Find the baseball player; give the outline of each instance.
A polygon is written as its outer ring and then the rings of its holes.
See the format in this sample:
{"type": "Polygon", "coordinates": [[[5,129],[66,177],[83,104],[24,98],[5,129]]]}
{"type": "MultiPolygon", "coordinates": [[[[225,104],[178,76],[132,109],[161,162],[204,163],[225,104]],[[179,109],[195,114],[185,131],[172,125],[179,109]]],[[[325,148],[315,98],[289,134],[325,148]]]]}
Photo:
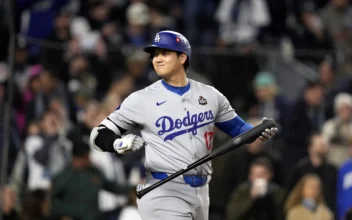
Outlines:
{"type": "MultiPolygon", "coordinates": [[[[161,31],[155,35],[153,43],[144,49],[151,57],[154,70],[162,79],[143,89],[128,96],[117,109],[92,130],[90,140],[93,147],[100,151],[116,152],[120,154],[124,154],[131,151],[136,151],[145,145],[147,178],[146,183],[141,187],[147,187],[186,167],[193,162],[210,153],[212,149],[214,130],[215,126],[232,137],[236,136],[253,127],[238,116],[226,98],[215,88],[187,78],[186,71],[191,59],[191,47],[188,41],[182,34],[172,31],[161,31]],[[128,130],[137,125],[141,132],[141,137],[132,134],[122,135],[128,130]]],[[[212,172],[211,162],[207,162],[187,173],[157,188],[137,201],[139,211],[143,220],[207,220],[209,205],[209,189],[208,185],[212,172]]],[[[277,127],[266,130],[259,138],[264,141],[270,138],[277,132],[277,127]]]]}

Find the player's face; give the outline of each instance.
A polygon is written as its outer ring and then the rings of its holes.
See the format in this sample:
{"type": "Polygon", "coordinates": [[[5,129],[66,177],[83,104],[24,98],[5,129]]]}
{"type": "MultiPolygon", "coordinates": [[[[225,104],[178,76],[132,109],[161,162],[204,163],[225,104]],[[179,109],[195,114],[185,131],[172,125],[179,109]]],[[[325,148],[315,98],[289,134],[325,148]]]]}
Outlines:
{"type": "Polygon", "coordinates": [[[183,54],[179,55],[174,51],[167,50],[163,49],[155,49],[152,55],[153,59],[152,60],[153,66],[159,77],[166,78],[176,74],[183,71],[183,65],[186,61],[187,57],[187,55],[183,54]]]}

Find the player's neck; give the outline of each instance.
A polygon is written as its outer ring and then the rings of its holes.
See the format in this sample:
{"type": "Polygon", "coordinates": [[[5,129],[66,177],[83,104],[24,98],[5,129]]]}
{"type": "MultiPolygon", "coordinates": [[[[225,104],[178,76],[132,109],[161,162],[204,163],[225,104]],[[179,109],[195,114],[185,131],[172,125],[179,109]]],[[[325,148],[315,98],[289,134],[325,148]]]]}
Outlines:
{"type": "Polygon", "coordinates": [[[183,87],[187,85],[188,83],[188,81],[185,73],[181,73],[179,74],[164,78],[163,79],[166,83],[172,86],[179,87],[183,87]]]}

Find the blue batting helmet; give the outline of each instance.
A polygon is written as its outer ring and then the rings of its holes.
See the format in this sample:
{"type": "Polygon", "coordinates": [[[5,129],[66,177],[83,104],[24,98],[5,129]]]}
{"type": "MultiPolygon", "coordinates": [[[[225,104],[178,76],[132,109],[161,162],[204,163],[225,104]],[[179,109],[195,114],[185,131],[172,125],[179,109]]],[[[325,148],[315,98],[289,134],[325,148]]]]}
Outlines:
{"type": "Polygon", "coordinates": [[[162,31],[157,33],[154,38],[153,43],[149,46],[144,48],[144,51],[149,53],[153,53],[154,48],[159,48],[168,49],[174,51],[182,52],[187,54],[188,58],[188,62],[190,62],[191,56],[191,47],[186,37],[185,37],[181,34],[177,32],[166,30],[168,31],[162,31]]]}

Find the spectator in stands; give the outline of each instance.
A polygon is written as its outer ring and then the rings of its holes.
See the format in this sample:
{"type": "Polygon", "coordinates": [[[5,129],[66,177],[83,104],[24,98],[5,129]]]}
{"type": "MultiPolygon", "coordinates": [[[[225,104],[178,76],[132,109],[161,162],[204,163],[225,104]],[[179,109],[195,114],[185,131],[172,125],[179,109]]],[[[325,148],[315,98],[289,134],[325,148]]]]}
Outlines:
{"type": "Polygon", "coordinates": [[[136,46],[141,46],[147,43],[150,39],[153,34],[154,33],[150,33],[149,27],[150,21],[150,12],[149,8],[145,3],[141,2],[136,2],[129,5],[126,11],[127,21],[127,25],[125,33],[125,41],[130,44],[136,46]]]}
{"type": "Polygon", "coordinates": [[[323,88],[324,92],[324,104],[325,118],[328,119],[334,117],[334,98],[341,88],[340,87],[339,82],[339,78],[337,74],[337,70],[336,65],[334,61],[331,56],[326,56],[320,63],[318,69],[319,77],[319,81],[321,84],[323,88]]]}
{"type": "Polygon", "coordinates": [[[40,92],[35,94],[35,96],[32,100],[27,107],[27,113],[26,118],[27,122],[43,115],[47,110],[52,99],[58,99],[64,104],[65,108],[70,109],[69,100],[66,90],[65,85],[58,79],[57,75],[53,71],[55,70],[43,69],[40,74],[39,77],[40,88],[41,88],[40,92]]]}
{"type": "Polygon", "coordinates": [[[327,49],[331,48],[331,41],[327,35],[320,17],[317,11],[325,4],[326,0],[319,1],[315,0],[306,0],[302,1],[297,0],[293,1],[296,18],[295,24],[291,27],[292,29],[290,33],[296,48],[303,49],[327,49]]]}
{"type": "MultiPolygon", "coordinates": [[[[178,20],[179,13],[182,9],[181,8],[180,2],[176,1],[163,0],[160,0],[156,1],[149,1],[148,3],[150,11],[150,25],[151,33],[156,33],[163,30],[177,30],[176,25],[177,25],[176,20],[177,18],[178,20]]],[[[183,16],[189,14],[185,11],[183,11],[183,16]]],[[[186,35],[189,41],[189,35],[186,34],[186,35]]],[[[196,2],[193,3],[196,4],[196,2]]]]}
{"type": "Polygon", "coordinates": [[[113,21],[105,23],[101,29],[101,35],[104,40],[109,46],[108,46],[109,48],[113,47],[115,50],[115,48],[119,48],[123,42],[122,29],[122,27],[121,27],[113,21]]]}
{"type": "MultiPolygon", "coordinates": [[[[64,6],[70,1],[68,0],[63,0],[58,2],[53,0],[47,0],[45,1],[20,1],[16,2],[16,10],[17,10],[15,15],[17,20],[22,23],[20,25],[21,34],[31,37],[35,39],[45,39],[52,33],[54,26],[54,21],[56,13],[64,6]],[[27,19],[22,19],[22,15],[27,16],[27,19]]],[[[40,45],[32,43],[28,45],[28,49],[31,60],[37,63],[39,60],[40,45]]]]}
{"type": "Polygon", "coordinates": [[[117,184],[106,180],[103,174],[91,164],[89,157],[90,146],[82,141],[79,141],[73,145],[72,162],[60,173],[54,177],[52,189],[51,218],[53,220],[62,220],[63,218],[72,219],[97,220],[100,219],[101,212],[100,214],[98,203],[98,194],[101,189],[105,189],[114,193],[121,194],[125,194],[130,188],[130,187],[117,184]]]}
{"type": "Polygon", "coordinates": [[[87,9],[86,17],[82,16],[78,16],[74,18],[72,22],[70,27],[72,35],[77,42],[75,42],[82,52],[91,52],[95,50],[96,43],[100,39],[101,35],[100,31],[103,26],[108,22],[110,22],[110,16],[111,8],[109,4],[105,1],[98,1],[94,0],[89,2],[87,9]]]}
{"type": "Polygon", "coordinates": [[[181,5],[183,13],[183,20],[185,27],[184,33],[188,40],[190,41],[191,45],[198,46],[215,46],[217,36],[213,33],[217,33],[217,25],[213,17],[219,1],[211,0],[196,0],[191,2],[189,1],[183,1],[182,5],[181,5]]]}
{"type": "Polygon", "coordinates": [[[66,55],[68,60],[72,57],[79,54],[84,53],[84,45],[81,45],[81,42],[80,42],[78,37],[74,37],[74,35],[71,40],[68,42],[67,46],[66,55]]]}
{"type": "Polygon", "coordinates": [[[97,41],[95,45],[94,51],[88,56],[90,69],[92,73],[95,77],[97,81],[97,91],[95,92],[96,96],[95,98],[103,96],[111,85],[111,83],[114,79],[122,74],[125,62],[125,55],[122,50],[124,45],[124,37],[123,28],[116,25],[116,22],[107,22],[102,28],[100,37],[97,41]]]}
{"type": "MultiPolygon", "coordinates": [[[[8,178],[8,184],[16,193],[15,192],[16,198],[16,203],[15,207],[18,212],[21,208],[22,198],[24,194],[24,193],[28,188],[27,184],[28,180],[28,157],[25,147],[24,147],[19,150],[17,154],[15,163],[10,175],[8,178]]],[[[39,121],[33,121],[27,126],[26,135],[26,139],[29,137],[39,136],[41,131],[39,121]]],[[[24,146],[26,143],[25,141],[24,146]]]]}
{"type": "MultiPolygon", "coordinates": [[[[352,8],[351,1],[347,0],[331,0],[328,5],[325,6],[320,12],[323,24],[328,34],[333,41],[333,45],[336,50],[347,53],[346,59],[351,59],[351,55],[349,53],[352,48],[352,22],[351,24],[352,16],[351,12],[352,8]]],[[[344,62],[340,67],[340,71],[342,75],[348,76],[352,69],[350,62],[344,62]]]]}
{"type": "Polygon", "coordinates": [[[319,64],[318,70],[320,82],[325,90],[330,90],[334,85],[336,81],[337,76],[335,75],[337,74],[336,69],[336,65],[332,57],[330,56],[325,56],[319,64]]]}
{"type": "Polygon", "coordinates": [[[54,98],[53,98],[49,104],[48,109],[48,111],[51,111],[56,116],[59,123],[59,131],[58,135],[63,137],[67,137],[66,136],[69,130],[73,126],[73,122],[70,120],[69,113],[68,109],[64,105],[60,99],[54,98]]]}
{"type": "Polygon", "coordinates": [[[68,89],[68,90],[74,98],[76,104],[80,100],[76,100],[81,96],[79,95],[85,95],[83,96],[87,99],[91,99],[95,97],[95,94],[97,86],[97,80],[93,74],[92,75],[91,70],[89,65],[89,61],[85,55],[81,54],[75,56],[70,59],[69,66],[69,72],[70,78],[67,85],[68,89]]]}
{"type": "Polygon", "coordinates": [[[329,161],[338,167],[342,165],[349,157],[349,146],[352,139],[352,95],[345,93],[339,93],[335,98],[334,103],[334,107],[336,116],[332,119],[326,121],[323,127],[323,137],[327,140],[330,147],[329,150],[329,161]]]}
{"type": "Polygon", "coordinates": [[[328,5],[325,6],[320,12],[320,14],[324,28],[326,29],[329,36],[333,39],[334,47],[339,50],[348,51],[352,48],[352,26],[351,22],[352,18],[352,14],[351,13],[352,7],[349,0],[331,0],[328,5]]]}
{"type": "Polygon", "coordinates": [[[271,179],[273,174],[271,162],[265,158],[259,158],[251,163],[248,179],[249,181],[240,185],[235,189],[227,206],[227,220],[254,220],[258,219],[269,220],[279,220],[283,218],[281,210],[284,197],[284,190],[280,187],[271,181],[271,179]]]}
{"type": "Polygon", "coordinates": [[[25,141],[24,146],[27,158],[28,174],[28,181],[27,186],[30,190],[41,189],[46,190],[50,188],[52,176],[60,172],[67,164],[70,160],[71,156],[71,146],[67,139],[59,133],[62,125],[60,120],[59,122],[57,115],[51,111],[47,111],[43,116],[40,122],[40,134],[29,135],[25,141]]]}
{"type": "Polygon", "coordinates": [[[242,48],[249,48],[253,46],[256,42],[260,29],[261,28],[267,26],[271,20],[266,1],[262,0],[257,1],[229,0],[221,0],[215,14],[215,17],[220,24],[219,35],[221,43],[226,46],[236,46],[242,48]]]}
{"type": "MultiPolygon", "coordinates": [[[[343,70],[343,66],[338,65],[337,58],[334,58],[329,55],[324,58],[321,62],[319,66],[319,74],[320,82],[324,89],[325,96],[324,98],[325,102],[324,102],[326,114],[326,119],[332,119],[335,115],[334,104],[334,100],[335,96],[339,93],[347,93],[352,94],[352,78],[348,74],[344,74],[345,70],[343,70]]],[[[346,56],[345,59],[348,60],[348,56],[346,56]]],[[[346,62],[349,63],[351,62],[346,62]]]]}
{"type": "Polygon", "coordinates": [[[22,93],[28,81],[29,75],[28,73],[30,69],[30,66],[28,62],[28,55],[27,48],[25,45],[21,45],[17,40],[16,42],[14,61],[13,73],[15,83],[17,84],[21,91],[22,93]]]}
{"type": "Polygon", "coordinates": [[[323,195],[322,190],[322,182],[318,176],[314,174],[307,174],[301,178],[301,179],[297,184],[292,192],[291,192],[285,205],[285,210],[287,214],[287,220],[334,220],[333,214],[325,204],[323,195]]]}
{"type": "Polygon", "coordinates": [[[105,24],[110,21],[111,13],[111,4],[108,3],[108,1],[94,0],[89,2],[89,13],[87,17],[89,23],[92,30],[100,30],[104,25],[105,24]]]}
{"type": "Polygon", "coordinates": [[[289,113],[287,128],[287,132],[285,132],[286,147],[283,153],[283,158],[285,170],[288,171],[302,158],[306,157],[308,153],[307,142],[311,133],[319,131],[324,122],[324,113],[322,103],[323,99],[323,90],[321,84],[316,82],[308,82],[303,91],[303,95],[296,102],[293,106],[289,113]]]}
{"type": "Polygon", "coordinates": [[[349,155],[351,159],[347,161],[340,167],[338,175],[337,192],[337,216],[338,216],[337,220],[351,220],[352,216],[352,199],[351,201],[352,195],[352,141],[350,144],[350,150],[349,155]]]}
{"type": "Polygon", "coordinates": [[[313,134],[310,138],[308,150],[309,152],[309,156],[300,160],[291,171],[288,176],[287,185],[288,192],[291,192],[294,187],[301,178],[307,174],[313,173],[319,176],[323,183],[324,183],[321,188],[323,194],[326,200],[327,206],[331,209],[329,210],[335,211],[336,192],[337,174],[337,169],[334,165],[330,164],[327,160],[328,154],[328,146],[326,142],[321,134],[313,134]]]}
{"type": "Polygon", "coordinates": [[[59,79],[66,83],[67,83],[69,79],[68,70],[68,62],[66,55],[67,55],[64,47],[72,38],[70,29],[70,25],[72,18],[72,14],[63,10],[59,10],[56,14],[53,24],[54,24],[54,29],[50,35],[47,39],[54,46],[50,47],[44,47],[41,51],[41,58],[40,62],[46,67],[55,66],[56,71],[59,73],[59,79]]]}
{"type": "Polygon", "coordinates": [[[28,80],[25,86],[24,87],[24,93],[23,91],[24,99],[24,104],[27,112],[28,110],[28,106],[40,92],[41,90],[41,85],[39,77],[41,72],[43,69],[42,65],[38,64],[31,66],[28,73],[28,80]]]}
{"type": "MultiPolygon", "coordinates": [[[[286,128],[286,123],[288,116],[289,107],[287,103],[279,94],[279,87],[273,74],[268,72],[259,72],[255,77],[253,81],[254,93],[258,103],[254,107],[254,111],[257,117],[261,118],[265,117],[274,119],[281,133],[283,133],[286,128]]],[[[280,135],[277,136],[280,138],[280,135]]],[[[282,145],[282,141],[280,144],[282,145]]]]}

